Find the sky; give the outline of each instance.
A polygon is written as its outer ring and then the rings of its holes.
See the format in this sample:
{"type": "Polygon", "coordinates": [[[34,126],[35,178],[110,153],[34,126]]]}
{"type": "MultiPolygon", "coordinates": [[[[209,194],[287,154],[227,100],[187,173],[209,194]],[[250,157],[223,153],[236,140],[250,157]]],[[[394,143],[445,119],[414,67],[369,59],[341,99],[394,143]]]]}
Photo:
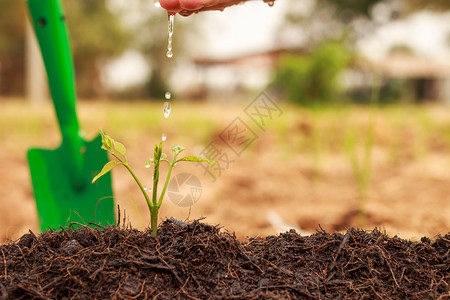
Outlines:
{"type": "Polygon", "coordinates": [[[368,57],[374,59],[379,59],[386,54],[390,47],[396,44],[404,44],[414,49],[415,53],[440,61],[450,61],[450,13],[443,14],[439,14],[431,12],[421,12],[402,21],[398,21],[390,23],[380,28],[375,34],[360,41],[358,45],[362,52],[368,57]]]}
{"type": "Polygon", "coordinates": [[[203,36],[205,40],[199,50],[199,54],[217,57],[232,57],[241,54],[258,52],[262,50],[275,48],[273,36],[275,37],[283,20],[288,1],[284,0],[278,0],[272,7],[261,1],[249,1],[242,4],[230,7],[221,12],[216,11],[212,12],[205,12],[202,18],[205,24],[202,28],[204,32],[203,36]]]}
{"type": "MultiPolygon", "coordinates": [[[[198,18],[202,26],[198,40],[194,39],[189,47],[192,52],[202,57],[225,58],[277,48],[276,39],[277,32],[290,2],[299,0],[277,0],[272,7],[261,1],[252,0],[239,5],[227,8],[223,11],[206,12],[188,17],[189,18],[198,18]]],[[[402,21],[393,22],[381,27],[374,34],[363,39],[358,44],[358,48],[362,54],[374,60],[381,59],[392,46],[401,44],[410,46],[417,53],[439,61],[450,61],[450,48],[448,44],[450,23],[450,13],[444,14],[439,14],[428,12],[422,12],[402,21]]],[[[121,88],[134,83],[143,82],[149,74],[149,70],[140,54],[132,51],[124,54],[122,58],[111,63],[106,69],[104,78],[112,86],[121,88]]],[[[174,35],[175,40],[177,23],[190,21],[178,15],[175,20],[174,35]]],[[[160,34],[166,35],[167,31],[160,34]]],[[[173,55],[176,55],[176,48],[173,55]]]]}

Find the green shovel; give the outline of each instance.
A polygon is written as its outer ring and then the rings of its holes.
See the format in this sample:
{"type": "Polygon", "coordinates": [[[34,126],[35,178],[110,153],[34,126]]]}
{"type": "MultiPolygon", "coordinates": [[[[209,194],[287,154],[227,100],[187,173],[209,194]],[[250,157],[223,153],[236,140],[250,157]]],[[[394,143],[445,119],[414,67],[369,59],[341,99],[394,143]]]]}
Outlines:
{"type": "Polygon", "coordinates": [[[62,144],[57,150],[29,149],[28,158],[41,229],[43,231],[49,228],[58,230],[60,226],[66,226],[73,222],[87,224],[91,222],[106,226],[114,223],[114,204],[112,196],[111,176],[104,176],[94,184],[91,184],[92,179],[108,161],[107,153],[101,149],[101,135],[90,142],[84,141],[80,136],[80,130],[75,108],[76,96],[72,58],[62,5],[59,0],[27,0],[32,22],[40,47],[47,73],[49,85],[59,125],[62,135],[62,144]]]}

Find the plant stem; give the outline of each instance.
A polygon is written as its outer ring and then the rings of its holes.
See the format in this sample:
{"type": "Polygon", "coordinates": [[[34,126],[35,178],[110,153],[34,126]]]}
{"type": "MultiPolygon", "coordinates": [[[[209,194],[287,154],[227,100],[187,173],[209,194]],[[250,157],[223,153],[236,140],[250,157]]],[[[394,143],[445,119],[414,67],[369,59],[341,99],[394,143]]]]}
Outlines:
{"type": "Polygon", "coordinates": [[[159,179],[159,159],[158,162],[155,158],[154,166],[153,183],[153,188],[152,193],[153,191],[152,198],[152,206],[154,207],[158,207],[157,204],[157,191],[159,179]]]}
{"type": "Polygon", "coordinates": [[[151,222],[152,234],[153,236],[157,236],[158,215],[159,209],[158,207],[154,207],[154,209],[151,209],[151,222]]]}
{"type": "Polygon", "coordinates": [[[163,189],[160,195],[159,201],[158,201],[157,205],[158,209],[161,205],[167,188],[170,178],[172,170],[174,165],[173,162],[172,162],[169,167],[168,172],[163,189]]]}
{"type": "Polygon", "coordinates": [[[170,178],[171,174],[173,168],[176,163],[176,158],[177,160],[178,153],[175,153],[171,163],[169,163],[169,168],[168,172],[163,189],[162,191],[158,202],[157,205],[158,209],[161,205],[166,191],[170,178]]]}
{"type": "Polygon", "coordinates": [[[146,200],[148,206],[151,211],[152,211],[152,204],[144,188],[135,174],[130,167],[127,162],[122,159],[117,155],[113,152],[110,153],[119,160],[126,168],[132,176],[138,185],[146,200]]]}

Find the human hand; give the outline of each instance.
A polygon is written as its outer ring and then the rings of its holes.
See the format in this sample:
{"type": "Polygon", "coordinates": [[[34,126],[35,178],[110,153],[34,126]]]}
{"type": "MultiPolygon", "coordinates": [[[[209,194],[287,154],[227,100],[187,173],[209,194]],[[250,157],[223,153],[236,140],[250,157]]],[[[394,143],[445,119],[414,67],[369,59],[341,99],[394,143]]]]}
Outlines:
{"type": "MultiPolygon", "coordinates": [[[[240,3],[248,0],[160,0],[160,5],[165,9],[171,14],[179,13],[180,15],[187,16],[191,15],[192,13],[196,13],[201,11],[216,10],[222,10],[227,7],[240,3]]],[[[271,0],[262,0],[265,2],[274,2],[271,0]]]]}

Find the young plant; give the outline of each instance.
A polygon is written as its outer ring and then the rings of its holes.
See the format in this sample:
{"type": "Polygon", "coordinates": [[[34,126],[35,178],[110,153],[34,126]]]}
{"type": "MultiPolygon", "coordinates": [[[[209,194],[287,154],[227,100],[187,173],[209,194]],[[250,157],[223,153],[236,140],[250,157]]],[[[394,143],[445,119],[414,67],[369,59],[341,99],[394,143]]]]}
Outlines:
{"type": "Polygon", "coordinates": [[[345,145],[355,180],[357,184],[359,200],[358,215],[358,226],[365,228],[367,216],[366,207],[367,197],[367,193],[372,173],[372,152],[375,136],[375,130],[377,110],[377,105],[379,97],[380,87],[380,79],[378,75],[374,73],[373,80],[371,98],[370,100],[371,108],[367,130],[365,134],[364,149],[361,162],[358,158],[357,149],[357,138],[355,133],[351,132],[347,133],[345,141],[345,145]]]}
{"type": "Polygon", "coordinates": [[[162,142],[156,145],[155,146],[153,158],[149,159],[145,164],[146,167],[153,165],[153,178],[152,199],[150,199],[148,193],[135,174],[128,163],[125,146],[121,143],[116,141],[101,131],[102,141],[102,149],[107,151],[118,160],[110,160],[97,175],[93,178],[92,183],[93,183],[102,176],[112,170],[115,166],[122,165],[127,169],[139,187],[145,199],[149,209],[151,217],[151,223],[152,233],[155,237],[157,233],[158,212],[161,205],[168,185],[173,167],[179,162],[185,161],[192,162],[203,162],[215,164],[215,162],[202,158],[194,156],[186,156],[182,158],[178,158],[178,155],[186,149],[180,146],[176,146],[172,148],[173,156],[172,161],[169,161],[166,154],[162,152],[162,142]],[[168,173],[161,193],[158,198],[157,192],[159,179],[159,168],[162,161],[169,165],[168,173]]]}
{"type": "Polygon", "coordinates": [[[345,144],[349,160],[351,164],[353,175],[357,185],[359,205],[358,210],[358,226],[363,228],[366,224],[366,211],[367,193],[372,172],[372,152],[374,136],[373,122],[372,120],[366,133],[366,139],[364,143],[364,150],[361,161],[358,157],[357,148],[358,139],[355,132],[347,132],[345,139],[345,144]]]}

